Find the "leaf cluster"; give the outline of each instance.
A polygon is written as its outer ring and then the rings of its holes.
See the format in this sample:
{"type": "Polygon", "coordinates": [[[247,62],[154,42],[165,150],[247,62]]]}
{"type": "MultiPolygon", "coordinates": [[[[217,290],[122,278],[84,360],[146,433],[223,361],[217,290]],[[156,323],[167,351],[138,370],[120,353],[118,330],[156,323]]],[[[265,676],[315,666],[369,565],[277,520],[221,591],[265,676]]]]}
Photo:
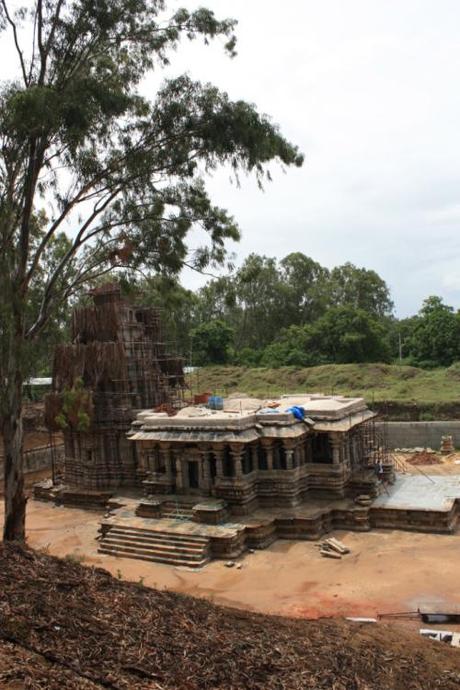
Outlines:
{"type": "Polygon", "coordinates": [[[62,391],[61,398],[61,409],[55,417],[55,421],[58,427],[63,430],[67,429],[71,429],[78,432],[87,432],[90,428],[92,416],[92,399],[91,392],[83,387],[83,383],[81,379],[77,379],[71,388],[66,388],[62,391]]]}
{"type": "Polygon", "coordinates": [[[270,177],[269,163],[276,160],[283,166],[302,165],[302,155],[254,105],[233,99],[213,85],[201,83],[185,75],[164,81],[158,89],[146,94],[146,76],[167,64],[182,40],[220,40],[228,56],[235,56],[235,19],[218,19],[210,9],[173,8],[163,0],[35,0],[30,7],[15,12],[8,0],[0,0],[0,33],[16,47],[17,76],[0,86],[0,290],[3,296],[0,331],[3,385],[8,388],[18,370],[24,378],[29,351],[49,328],[59,339],[63,312],[86,289],[107,274],[122,273],[131,281],[136,274],[176,276],[185,265],[200,271],[227,261],[227,240],[239,240],[239,227],[229,211],[212,203],[205,185],[206,174],[224,164],[234,172],[254,173],[260,184],[270,177]],[[191,247],[190,237],[204,238],[191,247]]]}

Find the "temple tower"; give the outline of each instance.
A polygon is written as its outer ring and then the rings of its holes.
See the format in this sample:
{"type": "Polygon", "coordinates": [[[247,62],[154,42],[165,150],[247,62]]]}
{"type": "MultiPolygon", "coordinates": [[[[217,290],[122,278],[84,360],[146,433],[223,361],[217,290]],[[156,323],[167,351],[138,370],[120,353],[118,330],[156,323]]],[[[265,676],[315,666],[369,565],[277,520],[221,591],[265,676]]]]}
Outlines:
{"type": "Polygon", "coordinates": [[[139,409],[155,409],[160,405],[180,405],[183,391],[185,386],[181,359],[168,354],[162,335],[159,309],[136,306],[123,298],[119,284],[107,284],[90,292],[93,304],[75,309],[72,316],[71,343],[57,346],[55,353],[53,377],[53,393],[48,396],[46,403],[46,417],[49,428],[63,430],[65,447],[65,484],[90,489],[110,489],[122,486],[137,486],[140,481],[135,445],[127,441],[126,434],[139,409]]]}

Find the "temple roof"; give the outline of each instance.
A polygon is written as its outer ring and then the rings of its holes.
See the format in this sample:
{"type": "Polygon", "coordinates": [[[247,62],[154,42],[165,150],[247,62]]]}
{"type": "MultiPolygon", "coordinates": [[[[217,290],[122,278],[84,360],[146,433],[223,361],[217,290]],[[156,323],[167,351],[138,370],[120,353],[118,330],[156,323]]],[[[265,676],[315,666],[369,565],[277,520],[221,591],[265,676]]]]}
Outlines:
{"type": "Polygon", "coordinates": [[[265,400],[244,396],[230,396],[223,400],[223,410],[213,410],[203,405],[183,407],[175,416],[169,416],[165,413],[146,410],[139,412],[129,437],[132,440],[144,441],[209,442],[250,442],[259,438],[295,438],[304,434],[309,428],[322,432],[345,432],[357,425],[375,417],[375,413],[370,411],[362,398],[347,398],[343,396],[328,396],[313,394],[292,394],[269,400],[265,400]],[[297,418],[292,409],[298,407],[304,411],[303,419],[297,418]]]}

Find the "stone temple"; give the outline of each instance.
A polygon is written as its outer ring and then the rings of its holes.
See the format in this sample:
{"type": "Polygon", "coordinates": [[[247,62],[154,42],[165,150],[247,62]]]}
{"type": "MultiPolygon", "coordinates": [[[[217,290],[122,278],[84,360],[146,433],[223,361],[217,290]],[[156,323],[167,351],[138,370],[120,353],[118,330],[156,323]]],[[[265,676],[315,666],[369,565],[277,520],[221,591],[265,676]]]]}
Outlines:
{"type": "Polygon", "coordinates": [[[236,559],[248,549],[266,548],[276,539],[317,539],[335,529],[365,531],[376,527],[447,533],[455,531],[460,513],[460,479],[415,477],[394,474],[393,460],[386,450],[384,426],[361,398],[301,393],[264,400],[239,396],[193,406],[184,376],[181,359],[170,353],[162,333],[159,309],[134,304],[123,297],[119,285],[109,284],[92,291],[89,302],[73,312],[71,342],[56,348],[52,392],[46,399],[46,418],[49,428],[63,433],[65,448],[61,477],[35,486],[34,494],[39,499],[99,509],[102,513],[98,551],[107,554],[199,568],[213,558],[236,559]]]}
{"type": "Polygon", "coordinates": [[[374,467],[381,453],[374,425],[375,414],[368,409],[362,399],[315,395],[290,395],[276,400],[264,401],[251,398],[231,398],[224,401],[222,410],[212,410],[205,407],[185,407],[174,416],[148,411],[139,412],[128,437],[135,446],[146,494],[155,495],[170,494],[211,496],[225,501],[232,514],[248,514],[260,507],[295,507],[308,500],[309,496],[339,498],[358,492],[376,494],[377,477],[374,467]]]}

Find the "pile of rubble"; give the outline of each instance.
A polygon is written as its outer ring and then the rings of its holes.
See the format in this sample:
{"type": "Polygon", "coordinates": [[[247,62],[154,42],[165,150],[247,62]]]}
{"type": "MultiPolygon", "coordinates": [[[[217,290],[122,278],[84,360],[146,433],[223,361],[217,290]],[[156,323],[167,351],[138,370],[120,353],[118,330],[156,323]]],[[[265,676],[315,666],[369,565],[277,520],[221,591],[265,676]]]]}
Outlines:
{"type": "Polygon", "coordinates": [[[416,452],[405,460],[413,466],[426,465],[437,465],[443,463],[442,459],[434,453],[429,453],[425,451],[420,452],[416,452]]]}
{"type": "Polygon", "coordinates": [[[319,549],[319,553],[324,557],[336,559],[341,559],[345,555],[350,553],[350,549],[337,539],[333,538],[328,538],[318,544],[319,549]]]}
{"type": "Polygon", "coordinates": [[[406,447],[402,448],[395,448],[394,453],[408,454],[422,453],[431,454],[436,454],[436,451],[429,447],[406,447]]]}

